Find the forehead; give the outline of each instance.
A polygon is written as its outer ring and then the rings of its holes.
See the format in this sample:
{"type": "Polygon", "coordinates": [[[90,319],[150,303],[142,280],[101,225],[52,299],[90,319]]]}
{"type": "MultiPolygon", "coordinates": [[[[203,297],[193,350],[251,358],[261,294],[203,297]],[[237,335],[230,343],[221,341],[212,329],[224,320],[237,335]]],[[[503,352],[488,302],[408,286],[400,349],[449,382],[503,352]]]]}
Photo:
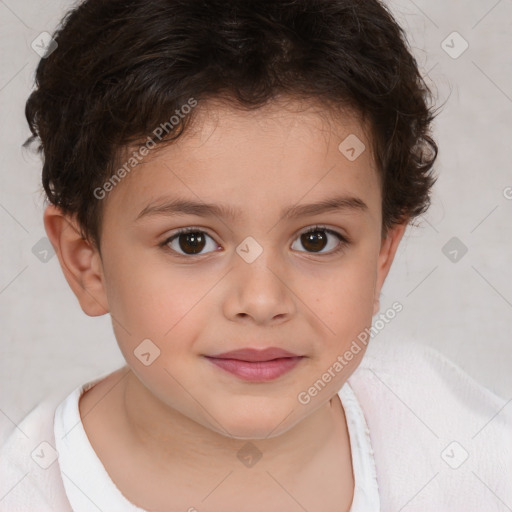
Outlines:
{"type": "Polygon", "coordinates": [[[364,127],[353,113],[337,114],[316,102],[277,101],[255,110],[242,110],[217,100],[197,105],[189,126],[178,139],[149,153],[115,188],[108,197],[105,211],[122,211],[134,221],[149,204],[165,197],[230,205],[240,218],[240,213],[255,214],[249,207],[266,204],[266,210],[282,211],[284,205],[323,199],[342,191],[352,196],[365,196],[365,202],[373,202],[380,198],[379,178],[371,152],[371,143],[364,127]]]}

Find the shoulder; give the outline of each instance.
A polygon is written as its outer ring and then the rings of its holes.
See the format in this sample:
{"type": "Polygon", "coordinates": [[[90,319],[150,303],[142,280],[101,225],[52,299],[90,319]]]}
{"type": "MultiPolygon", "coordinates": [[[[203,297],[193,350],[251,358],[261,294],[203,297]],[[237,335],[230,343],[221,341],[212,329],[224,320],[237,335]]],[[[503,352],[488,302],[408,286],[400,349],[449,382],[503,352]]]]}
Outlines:
{"type": "MultiPolygon", "coordinates": [[[[441,408],[449,416],[454,405],[460,413],[462,409],[469,414],[478,415],[493,413],[507,401],[492,392],[468,374],[456,364],[438,351],[426,345],[415,342],[409,342],[401,340],[393,341],[384,340],[371,342],[360,366],[356,371],[361,375],[353,374],[356,380],[361,376],[366,382],[370,381],[375,385],[380,384],[390,392],[401,393],[416,402],[424,410],[438,413],[441,408]]],[[[497,421],[506,424],[511,418],[512,407],[497,421]]]]}
{"type": "Polygon", "coordinates": [[[370,343],[362,362],[349,381],[360,403],[368,424],[384,504],[401,507],[411,500],[408,510],[419,510],[437,505],[442,509],[463,510],[469,506],[487,510],[502,510],[503,503],[512,504],[512,491],[509,484],[512,479],[512,402],[499,397],[483,386],[447,358],[432,348],[417,343],[374,341],[370,343]]]}
{"type": "Polygon", "coordinates": [[[62,393],[54,393],[33,408],[18,425],[13,428],[0,448],[0,494],[3,498],[0,502],[0,512],[16,512],[36,509],[43,512],[50,511],[66,511],[70,509],[63,493],[62,481],[58,464],[53,428],[53,423],[55,411],[62,398],[62,393]]]}
{"type": "Polygon", "coordinates": [[[110,370],[68,391],[58,390],[48,396],[31,410],[20,423],[12,428],[5,441],[0,447],[0,512],[25,512],[30,509],[40,512],[72,512],[65,490],[55,438],[55,417],[58,410],[61,418],[73,409],[78,409],[79,398],[89,389],[121,371],[124,367],[114,371],[110,370]]]}

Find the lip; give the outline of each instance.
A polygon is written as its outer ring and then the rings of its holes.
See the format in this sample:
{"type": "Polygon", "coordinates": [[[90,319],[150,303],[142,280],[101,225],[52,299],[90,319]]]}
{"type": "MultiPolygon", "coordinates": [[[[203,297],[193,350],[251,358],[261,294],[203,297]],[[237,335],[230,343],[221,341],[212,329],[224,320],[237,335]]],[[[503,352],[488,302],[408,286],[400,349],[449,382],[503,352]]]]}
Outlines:
{"type": "Polygon", "coordinates": [[[298,355],[276,347],[270,347],[265,349],[256,349],[248,348],[240,349],[210,356],[206,356],[218,359],[233,359],[250,362],[263,362],[281,358],[286,358],[299,357],[298,355]]]}
{"type": "Polygon", "coordinates": [[[262,350],[250,349],[242,349],[205,357],[216,366],[238,377],[243,380],[255,382],[264,382],[276,379],[292,370],[300,361],[303,357],[281,349],[273,347],[262,350]]]}

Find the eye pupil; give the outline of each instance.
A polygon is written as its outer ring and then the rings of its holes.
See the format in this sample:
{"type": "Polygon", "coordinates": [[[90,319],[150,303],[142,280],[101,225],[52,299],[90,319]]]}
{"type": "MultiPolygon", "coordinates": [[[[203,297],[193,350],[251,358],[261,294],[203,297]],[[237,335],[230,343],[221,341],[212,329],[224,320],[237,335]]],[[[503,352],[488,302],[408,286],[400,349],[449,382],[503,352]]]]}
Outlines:
{"type": "Polygon", "coordinates": [[[204,249],[205,243],[205,238],[203,234],[199,232],[182,233],[178,238],[180,247],[185,253],[190,254],[195,254],[199,253],[204,249]],[[185,238],[186,242],[183,241],[185,238]]]}
{"type": "Polygon", "coordinates": [[[302,244],[306,249],[314,252],[318,252],[325,248],[327,241],[327,237],[324,231],[317,230],[305,233],[301,236],[301,240],[302,244]],[[321,247],[318,247],[318,242],[320,242],[321,247]]]}

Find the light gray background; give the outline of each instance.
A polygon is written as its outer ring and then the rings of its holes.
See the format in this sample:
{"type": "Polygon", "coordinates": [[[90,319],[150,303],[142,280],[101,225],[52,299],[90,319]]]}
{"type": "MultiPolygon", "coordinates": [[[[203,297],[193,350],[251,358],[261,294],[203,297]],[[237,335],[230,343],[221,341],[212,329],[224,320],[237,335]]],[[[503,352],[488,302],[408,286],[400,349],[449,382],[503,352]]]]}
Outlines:
{"type": "MultiPolygon", "coordinates": [[[[405,309],[377,335],[382,339],[398,337],[422,342],[438,349],[484,385],[505,399],[512,398],[512,240],[512,176],[511,172],[512,96],[512,1],[401,0],[388,3],[406,30],[421,68],[434,85],[439,103],[448,100],[434,127],[440,149],[437,167],[439,175],[431,209],[420,221],[418,227],[408,229],[383,291],[381,312],[398,299],[405,309]],[[454,236],[469,249],[453,263],[443,252],[443,247],[454,236]],[[456,59],[464,41],[449,34],[456,30],[470,46],[456,59]]],[[[31,250],[45,235],[42,219],[43,201],[40,185],[41,162],[38,157],[20,148],[29,133],[24,116],[24,104],[31,90],[39,57],[30,46],[43,30],[52,33],[65,10],[73,4],[68,1],[0,0],[0,44],[1,168],[0,211],[1,246],[0,253],[0,318],[1,322],[0,379],[0,429],[2,436],[48,393],[61,389],[63,398],[76,386],[124,363],[112,331],[110,315],[92,318],[85,316],[63,276],[56,255],[44,264],[31,250]]]]}

